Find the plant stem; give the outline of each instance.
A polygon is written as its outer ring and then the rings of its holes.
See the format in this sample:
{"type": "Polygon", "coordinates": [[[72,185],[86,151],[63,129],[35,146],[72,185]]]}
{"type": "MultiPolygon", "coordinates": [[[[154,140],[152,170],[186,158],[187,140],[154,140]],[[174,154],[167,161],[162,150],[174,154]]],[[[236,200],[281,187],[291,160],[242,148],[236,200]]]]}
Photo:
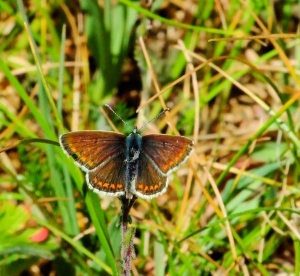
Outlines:
{"type": "Polygon", "coordinates": [[[131,267],[131,260],[135,255],[134,249],[133,240],[135,233],[135,229],[133,228],[129,228],[128,224],[131,223],[131,219],[129,215],[129,212],[134,203],[137,198],[138,197],[134,196],[130,199],[126,198],[125,194],[124,196],[120,196],[119,198],[122,204],[121,226],[122,234],[122,243],[121,254],[123,261],[123,276],[128,276],[130,275],[131,267]]]}

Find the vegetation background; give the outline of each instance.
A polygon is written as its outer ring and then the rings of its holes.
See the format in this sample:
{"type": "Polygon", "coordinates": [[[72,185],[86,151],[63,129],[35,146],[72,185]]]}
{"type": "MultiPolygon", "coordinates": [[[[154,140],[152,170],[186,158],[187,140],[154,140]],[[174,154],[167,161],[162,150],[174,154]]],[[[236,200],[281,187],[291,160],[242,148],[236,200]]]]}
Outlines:
{"type": "Polygon", "coordinates": [[[0,275],[117,275],[121,270],[121,238],[119,226],[120,201],[113,197],[100,197],[87,190],[83,174],[56,144],[59,135],[68,131],[90,129],[128,131],[116,116],[101,106],[109,103],[119,115],[131,125],[141,126],[167,106],[172,111],[143,129],[144,133],[164,133],[185,135],[195,140],[195,150],[189,161],[170,177],[169,187],[166,193],[153,200],[138,199],[130,213],[136,232],[134,240],[136,255],[132,262],[132,275],[300,275],[299,166],[300,143],[299,139],[300,53],[299,33],[300,1],[236,0],[194,1],[158,0],[145,2],[124,0],[116,1],[79,0],[75,1],[0,0],[0,145],[3,150],[0,161],[0,275]],[[139,106],[138,119],[135,112],[139,106]]]}

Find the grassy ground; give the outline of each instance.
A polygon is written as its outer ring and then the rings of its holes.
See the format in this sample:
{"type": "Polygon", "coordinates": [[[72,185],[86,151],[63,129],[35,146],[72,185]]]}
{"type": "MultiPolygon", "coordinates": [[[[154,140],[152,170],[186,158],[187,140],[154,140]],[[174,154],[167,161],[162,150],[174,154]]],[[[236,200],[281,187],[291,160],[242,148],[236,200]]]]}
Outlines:
{"type": "Polygon", "coordinates": [[[121,202],[115,197],[99,197],[87,189],[83,173],[63,152],[57,143],[60,134],[70,131],[88,129],[129,131],[116,116],[103,106],[108,103],[130,125],[140,127],[168,106],[171,111],[143,128],[143,133],[163,133],[184,135],[195,140],[194,151],[187,163],[169,177],[169,186],[166,193],[153,200],[138,199],[131,210],[132,228],[136,228],[134,243],[136,255],[132,262],[132,275],[300,275],[299,168],[300,142],[299,138],[300,56],[299,30],[300,6],[299,1],[225,1],[155,1],[150,8],[136,1],[120,0],[118,5],[110,5],[109,1],[87,1],[14,1],[0,0],[0,148],[8,147],[0,156],[0,275],[103,275],[116,275],[122,271],[121,251],[120,216],[121,202]]]}

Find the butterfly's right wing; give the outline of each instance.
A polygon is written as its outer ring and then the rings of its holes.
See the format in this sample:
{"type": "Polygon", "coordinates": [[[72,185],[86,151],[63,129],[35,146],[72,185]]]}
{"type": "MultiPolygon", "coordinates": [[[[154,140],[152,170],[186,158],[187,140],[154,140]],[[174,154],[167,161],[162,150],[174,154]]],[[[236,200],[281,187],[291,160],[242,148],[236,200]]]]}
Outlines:
{"type": "Polygon", "coordinates": [[[83,171],[87,172],[94,169],[100,165],[107,164],[119,157],[125,153],[125,142],[126,136],[122,134],[113,132],[105,131],[78,131],[74,132],[71,132],[61,135],[59,139],[60,144],[65,153],[73,158],[75,162],[83,171]]]}

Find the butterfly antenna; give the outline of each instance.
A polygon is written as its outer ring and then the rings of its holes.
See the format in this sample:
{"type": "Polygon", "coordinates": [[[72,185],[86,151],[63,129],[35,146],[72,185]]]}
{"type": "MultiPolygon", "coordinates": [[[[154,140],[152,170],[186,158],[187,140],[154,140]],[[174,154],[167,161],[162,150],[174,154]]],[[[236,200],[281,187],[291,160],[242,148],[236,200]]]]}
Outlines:
{"type": "Polygon", "coordinates": [[[130,128],[130,127],[117,113],[107,104],[104,105],[111,110],[124,124],[126,127],[130,128]]]}
{"type": "Polygon", "coordinates": [[[156,116],[143,125],[139,130],[140,130],[146,126],[146,125],[155,120],[161,116],[165,113],[171,109],[169,108],[167,108],[165,109],[156,116]]]}

